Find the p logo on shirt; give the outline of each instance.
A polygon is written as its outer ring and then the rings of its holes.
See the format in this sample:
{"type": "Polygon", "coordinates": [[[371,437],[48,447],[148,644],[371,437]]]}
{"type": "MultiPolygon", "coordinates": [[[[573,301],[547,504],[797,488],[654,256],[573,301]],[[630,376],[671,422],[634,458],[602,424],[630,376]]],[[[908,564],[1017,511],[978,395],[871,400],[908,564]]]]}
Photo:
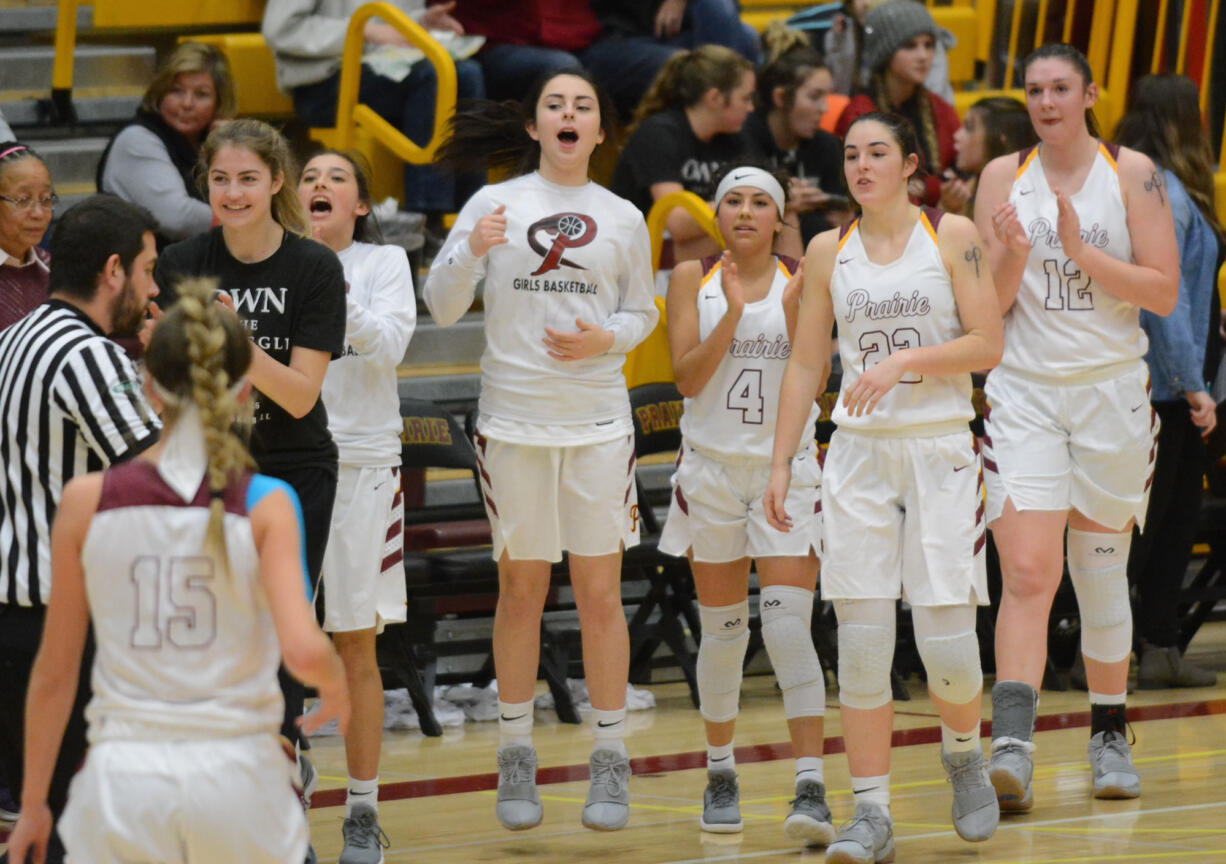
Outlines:
{"type": "Polygon", "coordinates": [[[586,246],[593,241],[597,233],[597,228],[595,220],[583,214],[568,212],[553,215],[537,221],[528,227],[527,238],[530,247],[544,258],[543,263],[530,275],[537,276],[559,268],[562,264],[580,269],[587,269],[562,255],[565,250],[586,246]],[[546,247],[537,237],[541,231],[552,238],[550,246],[546,247]]]}

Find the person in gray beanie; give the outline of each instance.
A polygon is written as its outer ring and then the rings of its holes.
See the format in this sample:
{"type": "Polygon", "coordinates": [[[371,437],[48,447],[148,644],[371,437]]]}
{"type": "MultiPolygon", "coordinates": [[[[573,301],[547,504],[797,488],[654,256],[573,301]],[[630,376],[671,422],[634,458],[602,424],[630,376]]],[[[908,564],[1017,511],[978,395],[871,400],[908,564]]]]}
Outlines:
{"type": "Polygon", "coordinates": [[[953,137],[961,122],[951,104],[925,87],[925,81],[931,69],[939,31],[928,10],[916,0],[890,0],[869,10],[865,18],[863,56],[870,73],[867,86],[853,97],[842,113],[836,127],[836,135],[843,137],[851,123],[859,116],[874,111],[897,113],[908,119],[917,130],[925,163],[920,177],[913,177],[912,197],[921,203],[956,210],[959,202],[941,200],[944,193],[952,193],[952,178],[945,179],[946,172],[951,172],[956,156],[953,137]]]}

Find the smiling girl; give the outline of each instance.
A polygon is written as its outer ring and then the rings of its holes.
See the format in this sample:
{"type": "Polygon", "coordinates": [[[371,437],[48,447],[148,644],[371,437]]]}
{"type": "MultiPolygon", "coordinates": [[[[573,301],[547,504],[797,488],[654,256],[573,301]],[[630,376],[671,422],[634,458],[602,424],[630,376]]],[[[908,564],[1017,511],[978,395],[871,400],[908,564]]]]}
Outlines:
{"type": "Polygon", "coordinates": [[[852,123],[844,144],[846,182],[863,215],[847,229],[820,234],[809,246],[795,342],[782,383],[771,476],[764,503],[770,524],[785,531],[802,517],[787,498],[797,442],[806,431],[812,399],[824,389],[832,328],[836,325],[843,375],[833,418],[836,425],[822,473],[823,598],[832,600],[838,619],[840,704],[856,811],[827,851],[826,862],[869,864],[893,860],[892,818],[889,811],[889,769],[893,708],[890,680],[898,598],[911,605],[916,644],[925,668],[931,697],[941,718],[941,759],[953,786],[953,825],[963,839],[980,842],[993,835],[1000,815],[979,744],[982,686],[975,606],[988,604],[979,451],[967,422],[973,418],[970,371],[994,366],[1001,354],[1002,330],[990,273],[982,263],[982,243],[971,220],[910,204],[906,187],[922,163],[913,127],[898,115],[868,114],[852,123]]]}
{"type": "MultiPolygon", "coordinates": [[[[796,321],[801,275],[796,261],[771,254],[776,235],[782,229],[786,203],[780,175],[742,164],[718,175],[716,218],[728,249],[721,256],[679,264],[671,276],[667,305],[670,350],[678,388],[686,398],[681,425],[684,442],[673,482],[674,495],[660,543],[661,552],[689,557],[697,590],[702,627],[698,658],[698,687],[707,735],[708,780],[700,826],[705,832],[732,833],[742,830],[733,741],[743,663],[749,636],[748,586],[751,560],[757,565],[763,638],[780,684],[796,765],[795,798],[783,828],[790,838],[825,845],[834,837],[822,774],[824,679],[809,629],[820,547],[820,473],[812,434],[804,436],[793,456],[789,508],[798,515],[796,532],[783,532],[768,525],[761,504],[768,478],[779,387],[796,321]]],[[[814,429],[819,411],[811,399],[806,428],[814,429]]]]}
{"type": "Polygon", "coordinates": [[[353,707],[351,723],[345,738],[348,780],[341,863],[367,860],[383,840],[377,819],[379,758],[383,721],[383,689],[375,652],[376,635],[387,624],[406,620],[406,590],[401,548],[403,540],[403,504],[400,475],[400,420],[397,373],[416,323],[416,303],[410,266],[403,248],[379,245],[379,231],[370,210],[369,176],[355,156],[327,150],[314,156],[305,166],[298,187],[300,202],[308,210],[313,236],[337,253],[346,273],[345,356],[330,363],[322,387],[330,428],[339,452],[337,490],[322,573],[325,630],[330,633],[344,663],[353,707]]]}
{"type": "Polygon", "coordinates": [[[476,444],[501,585],[492,639],[501,701],[497,818],[510,829],[532,828],[543,818],[535,781],[537,758],[531,741],[534,689],[540,654],[540,622],[553,564],[567,551],[571,581],[580,617],[584,664],[593,713],[592,783],[581,818],[587,827],[609,831],[627,824],[629,765],[624,742],[629,643],[620,590],[621,549],[638,542],[633,429],[622,368],[625,354],[649,333],[659,317],[652,299],[649,239],[642,216],[631,204],[588,180],[590,157],[616,118],[586,71],[575,67],[540,79],[519,108],[487,102],[457,115],[445,158],[457,165],[482,159],[512,168],[516,179],[482,188],[465,206],[431,269],[423,297],[439,325],[452,325],[471,306],[478,284],[484,282],[485,347],[476,444]]]}
{"type": "MultiPolygon", "coordinates": [[[[157,277],[167,305],[174,302],[173,285],[180,276],[218,276],[222,289],[252,337],[253,358],[249,377],[256,393],[250,448],[261,472],[290,483],[300,498],[304,517],[306,564],[312,586],[317,584],[327,541],[337,478],[337,449],[330,432],[320,389],[330,360],[343,354],[346,323],[345,279],[341,264],[329,248],[305,237],[309,225],[296,188],[297,170],[285,141],[275,129],[260,121],[240,118],[216,130],[205,141],[201,154],[210,205],[219,227],[167,248],[158,261],[157,277]]],[[[289,718],[301,712],[302,688],[283,675],[287,706],[286,737],[296,742],[298,734],[289,718]]]]}
{"type": "Polygon", "coordinates": [[[1180,269],[1173,219],[1162,175],[1147,155],[1098,140],[1090,111],[1099,96],[1086,58],[1072,46],[1050,43],[1031,54],[1024,63],[1026,101],[1039,146],[993,160],[981,175],[975,212],[1005,318],[1006,348],[1000,367],[988,377],[984,435],[988,517],[1001,561],[1004,590],[996,627],[997,681],[993,689],[993,779],[1003,810],[1028,810],[1032,806],[1033,736],[1039,689],[1045,667],[1049,610],[1063,571],[1067,526],[1067,560],[1081,615],[1081,642],[1091,703],[1091,738],[1088,749],[1095,798],[1132,798],[1140,795],[1140,781],[1125,734],[1125,697],[1133,633],[1126,571],[1133,524],[1144,527],[1159,424],[1149,402],[1145,335],[1138,320],[1141,308],[1165,316],[1175,307],[1180,269]]]}

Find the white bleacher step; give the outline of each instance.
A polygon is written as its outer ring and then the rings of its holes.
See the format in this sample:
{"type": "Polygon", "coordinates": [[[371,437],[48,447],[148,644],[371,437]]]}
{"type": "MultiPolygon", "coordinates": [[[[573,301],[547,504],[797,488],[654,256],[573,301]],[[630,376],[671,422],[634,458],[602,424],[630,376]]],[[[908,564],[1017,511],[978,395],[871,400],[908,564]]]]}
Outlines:
{"type": "Polygon", "coordinates": [[[109,139],[102,137],[77,137],[51,140],[22,139],[40,154],[47,167],[58,192],[70,188],[78,192],[84,187],[93,190],[98,163],[109,139]]]}
{"type": "MultiPolygon", "coordinates": [[[[77,46],[74,52],[74,88],[112,88],[135,87],[143,91],[155,71],[156,53],[152,46],[101,45],[88,44],[77,46]]],[[[49,45],[13,46],[0,48],[0,92],[38,91],[49,95],[52,81],[52,69],[55,52],[54,47],[49,45]]]]}

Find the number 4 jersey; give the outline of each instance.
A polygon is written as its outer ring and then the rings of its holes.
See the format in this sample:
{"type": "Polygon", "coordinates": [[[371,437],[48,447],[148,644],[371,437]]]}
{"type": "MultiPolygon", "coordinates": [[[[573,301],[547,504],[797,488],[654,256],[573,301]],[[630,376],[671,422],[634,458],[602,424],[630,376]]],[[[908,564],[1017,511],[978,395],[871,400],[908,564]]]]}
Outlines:
{"type": "MultiPolygon", "coordinates": [[[[686,442],[712,456],[742,464],[747,461],[770,463],[782,376],[791,350],[782,303],[783,292],[797,264],[793,259],[780,259],[768,294],[758,301],[745,304],[731,343],[714,374],[696,397],[686,398],[680,427],[686,442]]],[[[700,339],[706,339],[728,309],[722,285],[722,266],[717,256],[702,260],[703,275],[697,298],[700,339]]],[[[811,433],[802,437],[798,453],[810,446],[819,411],[815,402],[811,407],[807,428],[811,433]]]]}
{"type": "Polygon", "coordinates": [[[838,427],[894,437],[920,437],[945,434],[964,428],[973,415],[970,374],[943,377],[908,373],[883,396],[870,415],[850,416],[841,398],[865,371],[900,349],[943,344],[964,334],[950,279],[936,240],[941,212],[925,207],[921,211],[903,253],[893,261],[882,265],[869,260],[859,232],[859,221],[853,222],[840,239],[830,283],[842,368],[841,394],[832,416],[838,427]]]}
{"type": "Polygon", "coordinates": [[[203,482],[192,501],[186,503],[162,478],[153,462],[136,458],[105,472],[100,500],[82,548],[85,583],[98,648],[92,676],[93,696],[86,713],[91,743],[106,740],[193,739],[276,733],[284,707],[276,676],[281,652],[258,571],[259,562],[247,513],[277,487],[293,493],[283,482],[252,473],[226,490],[223,500],[229,573],[222,570],[202,551],[209,517],[209,490],[203,482]]]}
{"type": "MultiPolygon", "coordinates": [[[[1144,357],[1148,342],[1139,325],[1139,308],[1107,293],[1064,254],[1057,230],[1057,200],[1043,171],[1039,147],[1019,152],[1019,165],[1009,198],[1032,245],[1015,303],[1004,318],[1005,336],[1001,367],[1025,375],[1063,382],[1144,357]]],[[[1132,250],[1117,168],[1118,147],[1100,142],[1091,168],[1081,188],[1069,198],[1079,218],[1083,241],[1120,261],[1132,261],[1132,250]]]]}

